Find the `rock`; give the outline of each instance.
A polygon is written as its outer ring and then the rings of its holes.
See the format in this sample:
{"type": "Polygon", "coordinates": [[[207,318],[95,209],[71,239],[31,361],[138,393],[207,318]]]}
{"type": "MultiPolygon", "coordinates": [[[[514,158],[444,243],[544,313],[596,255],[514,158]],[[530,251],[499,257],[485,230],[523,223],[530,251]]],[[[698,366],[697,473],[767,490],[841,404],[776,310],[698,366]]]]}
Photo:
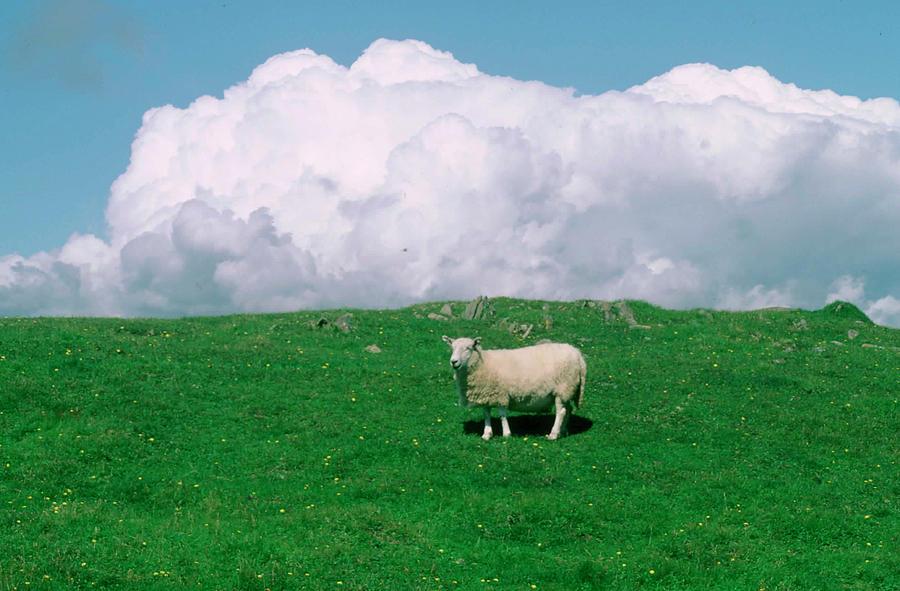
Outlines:
{"type": "Polygon", "coordinates": [[[353,314],[349,313],[345,313],[339,317],[334,321],[334,325],[340,330],[345,333],[350,333],[354,328],[353,314]]]}
{"type": "Polygon", "coordinates": [[[452,307],[450,303],[445,303],[441,309],[439,313],[447,317],[452,319],[453,315],[452,307]]]}
{"type": "Polygon", "coordinates": [[[853,329],[849,329],[851,330],[848,330],[848,336],[849,340],[853,340],[859,336],[859,331],[853,329]]]}
{"type": "Polygon", "coordinates": [[[366,347],[365,346],[365,351],[376,354],[381,353],[382,351],[377,345],[373,344],[366,347]]]}
{"type": "Polygon", "coordinates": [[[518,335],[524,338],[528,336],[533,329],[534,325],[532,324],[521,324],[512,321],[507,317],[505,317],[493,326],[498,329],[505,330],[512,334],[518,335]]]}
{"type": "Polygon", "coordinates": [[[615,320],[615,316],[612,310],[612,306],[609,302],[603,301],[598,301],[597,304],[603,312],[604,316],[604,320],[607,324],[612,322],[615,320]]]}
{"type": "Polygon", "coordinates": [[[623,301],[615,302],[614,306],[618,314],[619,318],[625,320],[628,324],[633,325],[637,325],[633,312],[627,302],[623,301]]]}
{"type": "Polygon", "coordinates": [[[339,330],[345,333],[350,333],[355,327],[352,313],[347,313],[342,315],[333,321],[330,321],[327,317],[323,316],[316,320],[309,323],[312,328],[320,330],[339,330]]]}
{"type": "Polygon", "coordinates": [[[503,324],[507,329],[509,333],[518,335],[525,339],[533,329],[533,324],[503,323],[503,324]]]}
{"type": "Polygon", "coordinates": [[[468,304],[463,314],[463,318],[469,320],[475,320],[493,316],[494,312],[493,306],[488,298],[484,296],[479,296],[468,304]]]}
{"type": "Polygon", "coordinates": [[[597,300],[591,303],[589,307],[595,307],[600,309],[603,313],[604,317],[604,321],[608,324],[621,320],[630,325],[636,325],[638,324],[635,318],[633,311],[626,301],[610,302],[601,300],[597,300]]]}
{"type": "Polygon", "coordinates": [[[447,321],[448,319],[447,317],[440,314],[434,313],[433,312],[428,314],[427,318],[431,319],[432,320],[443,321],[447,321]]]}

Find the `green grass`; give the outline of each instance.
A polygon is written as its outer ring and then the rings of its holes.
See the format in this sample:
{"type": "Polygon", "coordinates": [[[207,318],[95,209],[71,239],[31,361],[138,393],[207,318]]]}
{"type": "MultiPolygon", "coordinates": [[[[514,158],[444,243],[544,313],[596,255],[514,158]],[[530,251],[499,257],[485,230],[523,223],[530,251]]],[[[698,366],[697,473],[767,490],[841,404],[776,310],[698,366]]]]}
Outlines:
{"type": "Polygon", "coordinates": [[[62,319],[0,319],[0,504],[0,589],[41,589],[683,589],[900,589],[900,449],[900,331],[873,325],[851,305],[832,305],[822,310],[745,312],[670,311],[631,301],[638,327],[581,302],[565,303],[498,299],[493,319],[439,321],[426,318],[440,303],[390,311],[353,311],[356,326],[351,333],[313,327],[321,312],[170,320],[62,319]],[[480,440],[480,411],[457,408],[448,350],[439,335],[481,335],[487,348],[519,346],[548,338],[581,346],[589,366],[585,404],[571,424],[573,435],[554,443],[546,440],[552,417],[513,417],[513,437],[480,440]],[[526,341],[497,325],[503,317],[536,325],[526,341]]]}

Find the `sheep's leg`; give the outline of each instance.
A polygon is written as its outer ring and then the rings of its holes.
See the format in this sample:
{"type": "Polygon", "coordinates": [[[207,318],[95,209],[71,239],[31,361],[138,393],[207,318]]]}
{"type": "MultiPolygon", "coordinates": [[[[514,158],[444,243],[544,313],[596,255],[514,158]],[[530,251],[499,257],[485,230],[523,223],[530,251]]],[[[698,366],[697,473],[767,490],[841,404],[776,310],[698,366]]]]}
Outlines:
{"type": "Polygon", "coordinates": [[[507,407],[498,407],[498,412],[502,425],[503,436],[508,437],[512,434],[508,423],[507,414],[507,407]]]}
{"type": "Polygon", "coordinates": [[[489,440],[493,435],[492,431],[491,420],[491,410],[489,406],[483,406],[484,422],[484,429],[482,437],[485,441],[489,440]]]}
{"type": "Polygon", "coordinates": [[[567,416],[570,411],[569,405],[562,402],[560,398],[556,396],[555,400],[556,416],[550,433],[547,437],[551,440],[555,440],[559,438],[561,431],[567,423],[567,416]]]}
{"type": "Polygon", "coordinates": [[[571,402],[564,403],[565,413],[562,426],[561,427],[561,436],[568,436],[568,424],[573,412],[573,406],[571,402]]]}

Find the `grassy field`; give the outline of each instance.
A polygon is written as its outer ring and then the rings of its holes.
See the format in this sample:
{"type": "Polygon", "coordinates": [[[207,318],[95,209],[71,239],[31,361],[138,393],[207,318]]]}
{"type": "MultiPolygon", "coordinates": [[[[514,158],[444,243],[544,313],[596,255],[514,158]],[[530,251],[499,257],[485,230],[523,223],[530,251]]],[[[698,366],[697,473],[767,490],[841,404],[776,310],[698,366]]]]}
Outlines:
{"type": "Polygon", "coordinates": [[[345,311],[184,319],[0,319],[0,504],[0,589],[572,589],[900,590],[900,331],[873,325],[852,305],[836,303],[820,311],[774,310],[741,313],[663,310],[638,301],[619,308],[588,302],[542,302],[496,299],[493,316],[477,320],[427,318],[444,303],[387,311],[354,311],[349,333],[334,326],[345,311]],[[458,408],[444,335],[483,337],[485,348],[516,347],[547,338],[579,345],[589,365],[585,404],[570,424],[569,438],[547,441],[552,416],[513,416],[513,437],[481,441],[481,411],[458,408]]]}

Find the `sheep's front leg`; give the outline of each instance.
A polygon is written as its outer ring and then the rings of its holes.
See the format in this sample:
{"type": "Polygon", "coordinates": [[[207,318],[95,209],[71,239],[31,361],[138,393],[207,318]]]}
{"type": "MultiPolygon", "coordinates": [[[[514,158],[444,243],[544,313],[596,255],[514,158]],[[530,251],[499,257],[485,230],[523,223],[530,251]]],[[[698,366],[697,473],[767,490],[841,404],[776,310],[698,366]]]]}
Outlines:
{"type": "Polygon", "coordinates": [[[508,437],[512,434],[508,423],[507,414],[507,407],[498,407],[498,412],[502,425],[503,437],[508,437]]]}
{"type": "Polygon", "coordinates": [[[489,406],[483,406],[484,422],[484,429],[482,437],[485,441],[489,440],[493,435],[492,431],[491,420],[491,410],[489,406]]]}
{"type": "Polygon", "coordinates": [[[555,440],[559,438],[561,432],[567,424],[568,415],[570,411],[570,405],[563,403],[558,396],[555,400],[556,416],[550,433],[547,437],[551,440],[555,440]]]}

